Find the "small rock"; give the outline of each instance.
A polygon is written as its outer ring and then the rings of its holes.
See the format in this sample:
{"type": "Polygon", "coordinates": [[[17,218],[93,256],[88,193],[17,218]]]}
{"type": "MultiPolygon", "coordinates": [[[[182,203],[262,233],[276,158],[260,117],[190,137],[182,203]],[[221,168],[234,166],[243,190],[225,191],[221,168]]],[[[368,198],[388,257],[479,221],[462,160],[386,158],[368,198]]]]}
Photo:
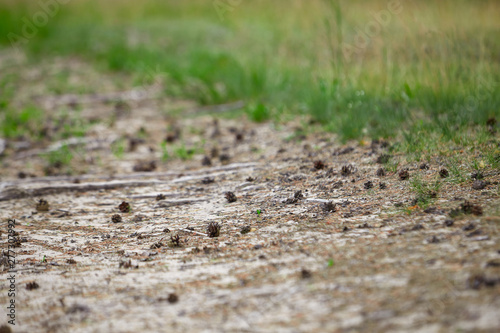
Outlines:
{"type": "Polygon", "coordinates": [[[40,199],[36,206],[36,209],[38,212],[47,211],[49,210],[49,204],[46,200],[42,199],[40,199]]]}

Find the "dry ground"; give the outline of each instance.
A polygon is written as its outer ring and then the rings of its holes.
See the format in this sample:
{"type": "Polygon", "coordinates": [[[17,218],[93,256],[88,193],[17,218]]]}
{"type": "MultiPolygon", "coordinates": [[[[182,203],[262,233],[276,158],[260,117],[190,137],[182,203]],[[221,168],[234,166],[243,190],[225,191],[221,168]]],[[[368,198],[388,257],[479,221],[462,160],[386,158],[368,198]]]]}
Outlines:
{"type": "MultiPolygon", "coordinates": [[[[341,146],[330,133],[300,133],[304,126],[299,120],[285,125],[261,124],[227,118],[214,121],[214,116],[169,116],[175,111],[200,112],[192,103],[165,99],[156,95],[160,84],[139,88],[146,93],[114,94],[128,84],[106,79],[78,60],[57,60],[36,68],[25,68],[15,103],[34,100],[50,117],[63,107],[93,122],[84,138],[68,142],[75,153],[70,165],[50,165],[39,154],[58,146],[49,136],[39,142],[9,141],[3,159],[0,190],[0,210],[3,250],[7,249],[7,219],[15,219],[20,244],[15,248],[16,270],[16,323],[12,332],[444,332],[497,332],[500,328],[500,251],[498,171],[484,175],[489,183],[482,191],[471,188],[472,180],[460,184],[444,181],[434,201],[424,209],[411,201],[416,197],[409,184],[415,176],[427,182],[435,180],[441,168],[439,160],[431,161],[428,169],[420,169],[420,163],[406,163],[404,157],[393,153],[391,159],[402,161],[398,168],[376,162],[380,156],[388,153],[390,142],[354,142],[341,146]],[[63,96],[44,90],[53,83],[50,73],[70,72],[69,82],[85,95],[63,96]],[[164,161],[160,142],[170,135],[170,158],[164,161]],[[207,237],[207,225],[212,222],[220,224],[219,237],[207,237]],[[174,148],[194,149],[194,156],[183,161],[174,148]],[[154,170],[133,170],[143,162],[156,162],[154,170]],[[49,211],[37,211],[36,205],[42,198],[49,203],[49,211]],[[398,171],[408,167],[410,180],[401,180],[398,171]],[[121,212],[118,207],[124,200],[130,204],[130,212],[121,212]],[[224,193],[232,191],[238,200],[229,203],[224,193]],[[376,173],[380,167],[387,169],[385,177],[376,173]]],[[[5,312],[8,285],[3,277],[0,299],[5,312]]],[[[4,259],[3,276],[7,276],[8,267],[4,259]]]]}

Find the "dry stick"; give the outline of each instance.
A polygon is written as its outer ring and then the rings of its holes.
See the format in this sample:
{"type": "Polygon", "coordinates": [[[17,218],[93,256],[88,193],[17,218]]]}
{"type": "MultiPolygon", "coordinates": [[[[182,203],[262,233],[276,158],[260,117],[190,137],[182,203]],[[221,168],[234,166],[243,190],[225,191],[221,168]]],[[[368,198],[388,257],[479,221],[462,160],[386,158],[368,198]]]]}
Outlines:
{"type": "Polygon", "coordinates": [[[199,235],[209,237],[207,234],[201,233],[196,231],[183,228],[181,228],[177,230],[184,231],[194,233],[199,235]]]}
{"type": "MultiPolygon", "coordinates": [[[[225,172],[197,175],[199,176],[187,176],[172,180],[155,180],[133,181],[103,182],[76,184],[69,184],[53,185],[35,188],[28,188],[12,187],[0,192],[0,202],[15,199],[61,193],[62,192],[75,191],[80,192],[116,189],[126,187],[135,187],[150,186],[162,184],[169,184],[183,182],[200,179],[209,176],[214,176],[226,173],[232,170],[227,167],[225,172]]],[[[202,200],[185,199],[177,202],[166,202],[162,205],[159,201],[159,206],[178,205],[187,204],[194,201],[204,201],[202,200]]],[[[233,166],[233,169],[237,169],[255,165],[255,162],[233,166]]],[[[12,184],[6,183],[3,188],[12,184]]],[[[200,172],[205,172],[208,170],[204,170],[200,172]]]]}
{"type": "Polygon", "coordinates": [[[150,180],[152,181],[136,181],[112,182],[98,183],[76,184],[71,184],[55,185],[37,188],[24,189],[18,188],[10,188],[0,193],[0,201],[4,201],[34,196],[40,196],[70,191],[76,191],[80,192],[93,191],[104,189],[108,190],[126,187],[137,187],[155,185],[169,183],[166,181],[150,180]]]}
{"type": "Polygon", "coordinates": [[[189,204],[197,202],[207,201],[209,199],[205,198],[186,198],[188,199],[170,200],[163,200],[158,202],[157,207],[163,208],[182,205],[189,204]]]}
{"type": "Polygon", "coordinates": [[[3,186],[9,186],[40,182],[47,183],[61,181],[71,181],[77,179],[80,181],[90,179],[116,180],[125,179],[155,178],[170,177],[183,177],[185,178],[190,175],[195,175],[214,176],[234,170],[257,167],[259,163],[251,162],[246,163],[235,163],[227,165],[203,169],[194,171],[178,172],[136,172],[132,174],[104,175],[93,175],[71,176],[72,177],[64,176],[38,177],[12,181],[8,182],[4,182],[3,186]],[[209,174],[212,172],[216,172],[220,170],[220,174],[209,174]]]}

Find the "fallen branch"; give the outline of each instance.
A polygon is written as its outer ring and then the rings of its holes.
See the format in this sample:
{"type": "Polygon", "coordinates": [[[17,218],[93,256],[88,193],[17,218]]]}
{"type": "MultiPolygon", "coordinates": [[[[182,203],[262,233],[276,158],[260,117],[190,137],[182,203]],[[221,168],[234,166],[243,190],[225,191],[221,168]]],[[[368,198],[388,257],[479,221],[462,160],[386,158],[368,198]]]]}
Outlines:
{"type": "Polygon", "coordinates": [[[70,184],[54,185],[36,188],[23,189],[18,187],[8,188],[0,193],[0,201],[4,201],[29,197],[42,196],[52,194],[57,194],[70,191],[82,192],[91,191],[95,191],[103,189],[106,190],[128,187],[137,187],[157,185],[166,183],[166,181],[151,180],[147,181],[130,181],[97,183],[75,184],[70,184]]]}
{"type": "Polygon", "coordinates": [[[199,202],[208,201],[208,199],[206,198],[185,198],[187,199],[169,200],[163,200],[159,202],[154,206],[156,207],[165,208],[175,206],[184,205],[199,202]]]}
{"type": "Polygon", "coordinates": [[[73,181],[77,179],[81,181],[90,180],[96,180],[100,179],[105,181],[131,179],[152,178],[161,178],[170,177],[175,178],[192,176],[196,175],[213,176],[224,174],[224,171],[231,171],[240,169],[253,168],[259,165],[253,161],[248,163],[235,163],[223,166],[202,169],[194,171],[178,172],[137,172],[128,174],[108,175],[92,175],[70,176],[56,176],[29,178],[3,182],[3,186],[16,186],[33,183],[47,183],[63,181],[73,181]],[[221,173],[214,173],[221,170],[221,173]]]}
{"type": "Polygon", "coordinates": [[[183,228],[177,230],[188,232],[197,234],[202,236],[209,237],[207,234],[201,233],[196,231],[183,228]]]}

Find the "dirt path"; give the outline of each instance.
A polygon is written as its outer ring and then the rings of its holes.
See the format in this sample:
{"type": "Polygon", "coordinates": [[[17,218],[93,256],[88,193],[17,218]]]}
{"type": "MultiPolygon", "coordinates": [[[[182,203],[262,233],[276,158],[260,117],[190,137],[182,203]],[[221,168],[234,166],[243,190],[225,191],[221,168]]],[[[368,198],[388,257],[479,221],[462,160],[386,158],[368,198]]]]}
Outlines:
{"type": "MultiPolygon", "coordinates": [[[[431,183],[443,169],[436,159],[422,169],[420,163],[406,163],[404,157],[390,152],[386,142],[338,144],[332,134],[304,133],[300,122],[277,126],[230,119],[216,121],[210,116],[181,119],[171,117],[165,110],[194,109],[190,103],[154,98],[112,102],[100,99],[80,108],[83,119],[101,119],[91,125],[84,140],[64,141],[77,151],[69,165],[49,165],[39,154],[55,148],[53,140],[25,146],[10,142],[3,161],[0,190],[0,210],[3,250],[7,249],[8,219],[16,220],[15,273],[11,273],[3,255],[3,277],[15,274],[16,332],[357,332],[496,332],[500,327],[500,272],[498,172],[485,175],[489,183],[481,190],[472,189],[472,180],[460,184],[444,181],[432,203],[424,208],[413,202],[416,195],[409,184],[415,177],[431,183]],[[381,155],[402,163],[391,171],[391,163],[379,164],[381,155]],[[159,144],[168,136],[167,159],[159,144]],[[131,209],[123,213],[118,207],[125,200],[131,209]],[[50,205],[47,212],[39,205],[42,198],[50,205]],[[233,192],[237,201],[230,202],[228,192],[233,192]],[[409,179],[399,174],[408,167],[409,179]],[[212,237],[208,237],[207,228],[212,222],[212,237]],[[122,150],[116,151],[116,143],[122,143],[122,150]],[[69,168],[74,174],[64,175],[69,168]]],[[[7,305],[9,284],[3,278],[0,304],[7,305]]],[[[81,63],[62,64],[78,74],[81,63]]]]}

